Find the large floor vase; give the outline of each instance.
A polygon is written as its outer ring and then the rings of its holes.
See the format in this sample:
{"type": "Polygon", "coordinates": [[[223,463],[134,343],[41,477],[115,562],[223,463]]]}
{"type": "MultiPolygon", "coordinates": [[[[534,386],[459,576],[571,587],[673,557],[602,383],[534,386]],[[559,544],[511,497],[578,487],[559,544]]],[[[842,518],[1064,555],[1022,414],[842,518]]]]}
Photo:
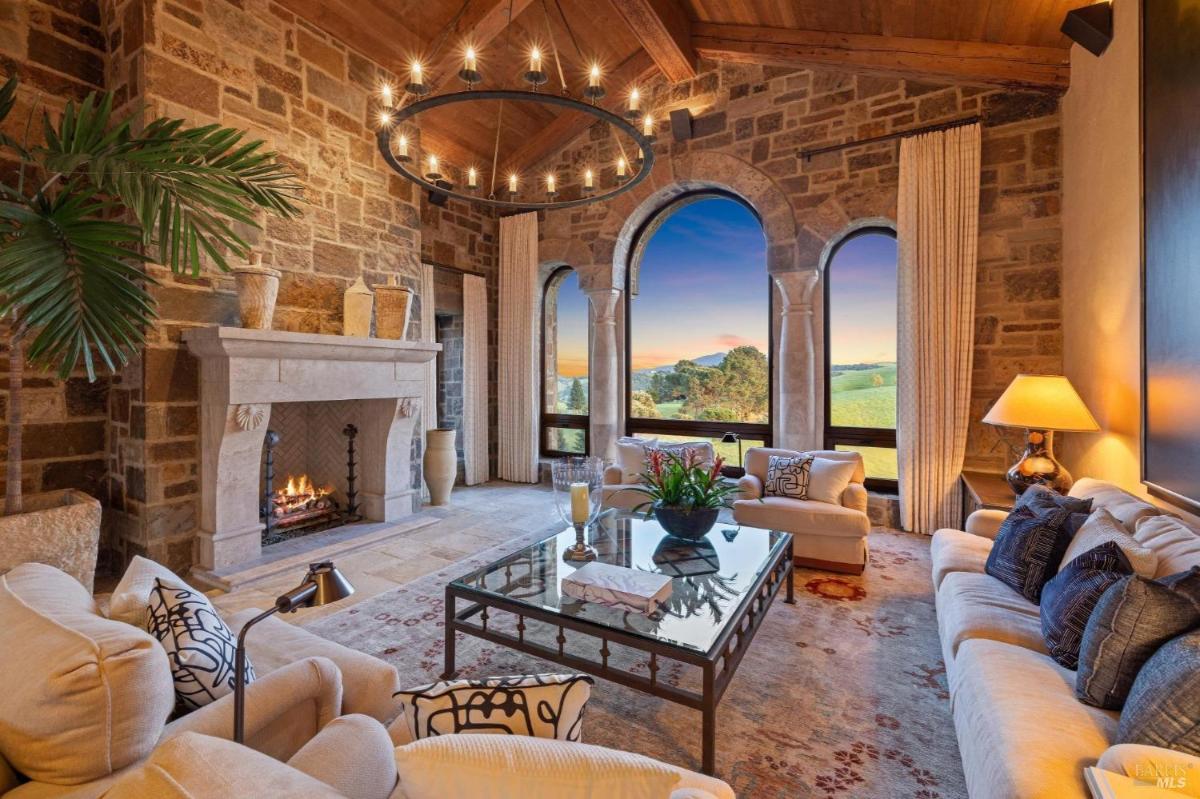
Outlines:
{"type": "Polygon", "coordinates": [[[457,474],[457,455],[455,447],[456,430],[451,428],[428,429],[426,436],[426,448],[423,463],[425,481],[429,489],[431,505],[447,505],[457,474]]]}
{"type": "Polygon", "coordinates": [[[716,523],[720,508],[697,508],[693,509],[663,506],[656,506],[654,512],[655,518],[665,530],[676,537],[688,539],[699,539],[706,535],[716,523]]]}

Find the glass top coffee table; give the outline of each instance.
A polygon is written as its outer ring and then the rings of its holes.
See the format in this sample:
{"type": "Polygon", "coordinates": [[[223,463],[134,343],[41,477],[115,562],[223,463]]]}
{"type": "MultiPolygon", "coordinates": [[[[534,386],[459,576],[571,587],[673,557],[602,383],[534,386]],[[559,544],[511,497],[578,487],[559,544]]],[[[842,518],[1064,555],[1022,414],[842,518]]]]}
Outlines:
{"type": "Polygon", "coordinates": [[[688,541],[670,536],[656,521],[608,511],[588,530],[587,537],[602,562],[671,576],[672,594],[653,614],[643,614],[576,599],[562,592],[561,580],[584,564],[563,559],[563,553],[576,539],[572,527],[453,581],[446,588],[445,680],[455,675],[455,630],[515,649],[702,711],[702,770],[710,775],[715,769],[715,709],[777,593],[786,585],[786,602],[793,603],[792,536],[787,533],[718,523],[702,540],[688,541]],[[698,692],[658,680],[663,658],[700,668],[703,688],[698,692]],[[636,672],[615,662],[610,642],[647,655],[645,674],[636,672]],[[555,636],[535,635],[529,621],[558,632],[555,636]],[[571,646],[567,647],[567,630],[572,631],[571,646]]]}

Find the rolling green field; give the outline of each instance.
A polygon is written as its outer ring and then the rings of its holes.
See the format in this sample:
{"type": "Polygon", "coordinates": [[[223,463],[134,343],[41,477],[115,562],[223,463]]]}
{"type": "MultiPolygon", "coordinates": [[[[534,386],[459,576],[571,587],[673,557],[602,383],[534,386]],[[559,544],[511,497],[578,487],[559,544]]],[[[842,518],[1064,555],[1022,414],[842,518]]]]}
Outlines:
{"type": "MultiPolygon", "coordinates": [[[[835,374],[830,383],[831,424],[835,426],[858,427],[896,427],[896,364],[888,363],[873,368],[838,371],[838,366],[834,367],[835,374]]],[[[868,476],[891,479],[895,479],[898,473],[895,450],[881,448],[845,446],[841,449],[853,449],[862,453],[868,476]]]]}
{"type": "Polygon", "coordinates": [[[683,404],[682,400],[675,402],[657,403],[656,407],[661,418],[670,419],[676,419],[683,404]]]}

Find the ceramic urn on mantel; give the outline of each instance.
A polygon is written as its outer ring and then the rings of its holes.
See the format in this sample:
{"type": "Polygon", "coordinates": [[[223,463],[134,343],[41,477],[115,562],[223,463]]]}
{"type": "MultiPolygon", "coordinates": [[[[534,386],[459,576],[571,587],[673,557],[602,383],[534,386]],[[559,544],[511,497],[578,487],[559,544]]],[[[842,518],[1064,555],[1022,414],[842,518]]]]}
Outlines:
{"type": "Polygon", "coordinates": [[[343,325],[343,336],[369,337],[374,303],[374,295],[366,285],[360,275],[355,282],[344,292],[343,325]]]}
{"type": "Polygon", "coordinates": [[[280,271],[262,265],[262,254],[255,253],[250,256],[250,263],[232,268],[237,288],[240,322],[242,327],[247,329],[270,330],[279,287],[280,271]]]}
{"type": "Polygon", "coordinates": [[[394,274],[389,284],[375,286],[376,302],[376,337],[383,339],[403,340],[405,336],[412,305],[413,291],[409,288],[400,284],[394,274]]]}

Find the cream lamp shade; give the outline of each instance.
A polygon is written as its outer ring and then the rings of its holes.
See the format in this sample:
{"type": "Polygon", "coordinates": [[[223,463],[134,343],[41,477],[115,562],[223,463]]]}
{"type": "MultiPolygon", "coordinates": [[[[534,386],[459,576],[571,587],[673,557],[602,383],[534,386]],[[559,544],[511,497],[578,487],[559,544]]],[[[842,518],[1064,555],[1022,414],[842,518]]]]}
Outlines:
{"type": "Polygon", "coordinates": [[[1065,375],[1017,375],[984,418],[985,423],[1001,426],[1070,432],[1092,432],[1100,429],[1096,421],[1065,375]]]}

